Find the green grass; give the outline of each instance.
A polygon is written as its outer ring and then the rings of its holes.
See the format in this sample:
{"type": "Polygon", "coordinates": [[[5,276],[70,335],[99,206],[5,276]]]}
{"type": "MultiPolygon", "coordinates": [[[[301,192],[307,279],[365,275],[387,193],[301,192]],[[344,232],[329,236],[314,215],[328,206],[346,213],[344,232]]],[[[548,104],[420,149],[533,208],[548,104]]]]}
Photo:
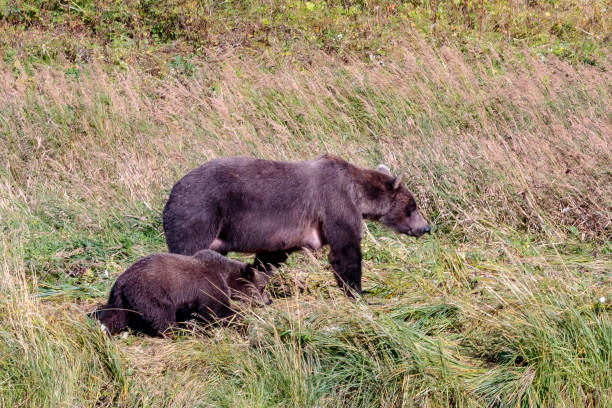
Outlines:
{"type": "Polygon", "coordinates": [[[72,2],[29,0],[5,0],[0,3],[0,23],[8,34],[0,39],[0,47],[7,62],[19,61],[27,66],[34,62],[66,64],[72,75],[78,75],[78,66],[99,60],[124,68],[138,64],[159,75],[177,72],[191,75],[196,67],[198,57],[209,57],[232,50],[262,59],[268,69],[274,69],[280,59],[300,66],[312,66],[316,59],[315,52],[350,58],[353,54],[371,61],[391,54],[398,43],[422,37],[437,45],[454,44],[467,53],[478,51],[477,57],[508,54],[508,48],[533,48],[542,58],[557,57],[573,62],[605,67],[609,62],[609,43],[612,33],[612,11],[605,1],[580,2],[575,0],[512,2],[506,0],[468,1],[397,1],[393,0],[353,1],[303,1],[297,0],[241,1],[150,0],[139,2],[77,0],[72,2]]]}
{"type": "Polygon", "coordinates": [[[74,2],[0,1],[0,286],[0,406],[371,407],[609,407],[612,400],[612,224],[611,85],[609,6],[600,2],[465,2],[438,2],[434,21],[435,2],[352,1],[304,2],[120,2],[74,2]],[[336,286],[325,251],[293,254],[269,285],[275,299],[271,307],[245,310],[246,319],[234,328],[194,327],[172,340],[132,335],[107,339],[86,315],[106,297],[115,278],[140,256],[166,250],[160,215],[172,184],[193,167],[221,155],[248,155],[281,160],[311,159],[325,153],[335,153],[358,165],[373,167],[382,162],[403,176],[434,228],[434,233],[419,240],[395,234],[377,223],[363,223],[364,299],[348,301],[336,286]]]}

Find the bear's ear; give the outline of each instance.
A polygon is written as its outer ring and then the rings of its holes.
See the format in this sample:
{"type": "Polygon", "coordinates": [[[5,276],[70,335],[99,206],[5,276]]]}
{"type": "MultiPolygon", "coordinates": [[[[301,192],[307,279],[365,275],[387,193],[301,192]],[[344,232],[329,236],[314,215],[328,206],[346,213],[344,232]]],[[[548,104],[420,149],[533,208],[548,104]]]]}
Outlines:
{"type": "Polygon", "coordinates": [[[387,183],[387,187],[391,190],[396,190],[401,186],[402,176],[403,175],[400,175],[391,180],[387,183]]]}
{"type": "Polygon", "coordinates": [[[396,190],[400,187],[402,179],[402,174],[398,175],[400,176],[395,177],[393,185],[393,189],[396,190]]]}
{"type": "Polygon", "coordinates": [[[255,271],[251,264],[245,264],[241,271],[241,277],[247,280],[252,281],[254,278],[255,271]]]}
{"type": "Polygon", "coordinates": [[[387,175],[393,177],[393,176],[390,170],[387,166],[383,164],[379,164],[377,168],[375,169],[379,172],[387,175]]]}
{"type": "Polygon", "coordinates": [[[263,285],[265,286],[268,284],[271,277],[272,276],[264,272],[259,272],[258,270],[259,277],[260,275],[263,281],[263,285]]]}

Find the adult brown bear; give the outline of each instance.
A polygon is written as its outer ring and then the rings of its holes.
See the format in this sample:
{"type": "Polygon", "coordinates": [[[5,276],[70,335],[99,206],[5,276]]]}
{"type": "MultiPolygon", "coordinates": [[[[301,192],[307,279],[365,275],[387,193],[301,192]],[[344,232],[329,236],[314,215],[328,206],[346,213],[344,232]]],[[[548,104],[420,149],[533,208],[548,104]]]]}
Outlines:
{"type": "Polygon", "coordinates": [[[230,299],[266,304],[270,303],[265,287],[269,277],[253,268],[249,264],[229,259],[208,249],[199,251],[192,256],[163,253],[152,254],[137,261],[120,276],[112,287],[107,304],[93,313],[109,334],[115,334],[128,328],[154,336],[162,335],[167,331],[177,327],[180,322],[195,319],[211,322],[225,321],[236,313],[230,306],[230,299]]]}
{"type": "Polygon", "coordinates": [[[299,162],[282,162],[243,157],[230,157],[213,160],[191,171],[175,184],[163,212],[163,224],[169,252],[189,255],[205,247],[224,254],[230,251],[256,253],[255,266],[264,270],[277,266],[286,260],[289,253],[303,247],[317,249],[326,244],[330,245],[330,259],[338,284],[350,296],[361,293],[361,256],[362,219],[376,220],[398,232],[418,237],[430,231],[430,227],[420,212],[412,195],[401,183],[401,177],[393,177],[388,169],[383,166],[376,170],[359,168],[336,156],[325,155],[315,160],[299,162]]]}

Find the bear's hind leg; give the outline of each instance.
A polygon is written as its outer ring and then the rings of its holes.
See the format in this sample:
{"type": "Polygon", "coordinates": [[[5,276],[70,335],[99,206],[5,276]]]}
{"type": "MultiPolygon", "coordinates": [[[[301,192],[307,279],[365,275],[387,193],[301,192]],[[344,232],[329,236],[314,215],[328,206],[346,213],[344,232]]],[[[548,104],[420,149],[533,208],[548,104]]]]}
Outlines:
{"type": "Polygon", "coordinates": [[[176,312],[172,310],[163,309],[148,310],[141,318],[143,325],[139,330],[149,335],[162,337],[179,327],[176,320],[176,312]]]}
{"type": "Polygon", "coordinates": [[[253,261],[253,267],[257,270],[265,273],[272,276],[273,269],[277,268],[288,259],[289,254],[293,252],[298,249],[291,249],[289,250],[281,251],[261,252],[257,253],[253,261]]]}
{"type": "Polygon", "coordinates": [[[170,253],[176,253],[186,255],[192,255],[199,250],[209,248],[219,233],[220,227],[218,218],[213,216],[207,216],[207,214],[200,214],[186,222],[181,222],[177,220],[170,221],[164,218],[164,230],[168,247],[170,253]]]}

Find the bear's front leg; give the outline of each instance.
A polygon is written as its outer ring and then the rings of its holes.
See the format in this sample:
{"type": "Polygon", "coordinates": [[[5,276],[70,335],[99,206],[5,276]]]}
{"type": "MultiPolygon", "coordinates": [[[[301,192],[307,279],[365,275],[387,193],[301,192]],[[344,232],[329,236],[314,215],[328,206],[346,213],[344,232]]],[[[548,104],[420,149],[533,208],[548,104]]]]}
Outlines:
{"type": "Polygon", "coordinates": [[[325,235],[330,247],[329,261],[333,268],[335,277],[339,285],[349,297],[354,297],[362,294],[361,283],[362,272],[361,261],[362,263],[360,219],[358,223],[352,222],[335,222],[331,225],[325,228],[325,235]]]}

